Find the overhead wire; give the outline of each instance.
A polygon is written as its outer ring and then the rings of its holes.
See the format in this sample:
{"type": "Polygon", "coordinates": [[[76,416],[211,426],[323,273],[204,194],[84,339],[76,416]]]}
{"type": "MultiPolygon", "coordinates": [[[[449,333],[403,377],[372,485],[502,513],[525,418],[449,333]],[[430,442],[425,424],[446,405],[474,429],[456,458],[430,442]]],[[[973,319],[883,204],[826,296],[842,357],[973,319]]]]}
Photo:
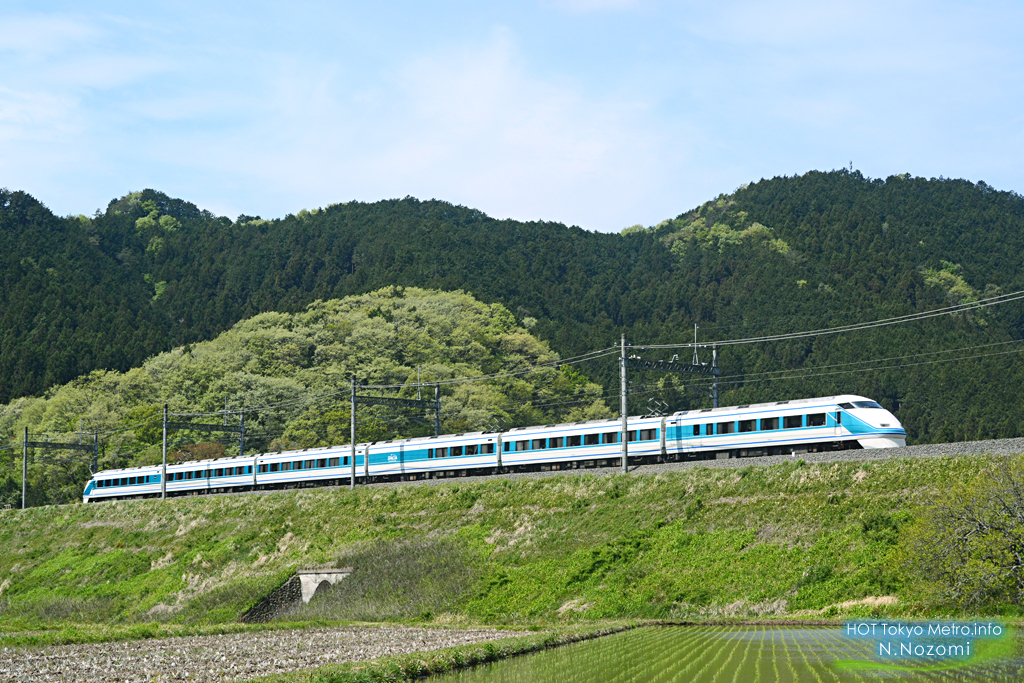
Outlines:
{"type": "Polygon", "coordinates": [[[906,323],[988,307],[1019,300],[1024,298],[1024,289],[1012,292],[952,306],[874,321],[869,321],[840,326],[773,335],[723,340],[711,342],[672,344],[650,344],[634,345],[630,348],[645,350],[650,349],[668,349],[703,348],[714,345],[721,346],[781,341],[817,336],[823,336],[906,323]]]}

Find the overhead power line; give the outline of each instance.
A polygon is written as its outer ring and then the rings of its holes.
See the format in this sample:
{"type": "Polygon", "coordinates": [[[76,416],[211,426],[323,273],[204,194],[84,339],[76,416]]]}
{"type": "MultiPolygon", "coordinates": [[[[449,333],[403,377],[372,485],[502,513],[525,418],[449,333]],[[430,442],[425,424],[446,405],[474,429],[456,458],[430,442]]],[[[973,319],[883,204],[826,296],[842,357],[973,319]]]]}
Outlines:
{"type": "Polygon", "coordinates": [[[635,345],[630,348],[645,350],[650,349],[677,349],[698,347],[735,345],[787,340],[844,333],[912,322],[989,307],[1024,299],[1024,289],[1010,293],[990,297],[976,301],[927,311],[874,321],[855,323],[841,326],[774,335],[725,340],[696,344],[692,343],[674,344],[651,344],[635,345]]]}

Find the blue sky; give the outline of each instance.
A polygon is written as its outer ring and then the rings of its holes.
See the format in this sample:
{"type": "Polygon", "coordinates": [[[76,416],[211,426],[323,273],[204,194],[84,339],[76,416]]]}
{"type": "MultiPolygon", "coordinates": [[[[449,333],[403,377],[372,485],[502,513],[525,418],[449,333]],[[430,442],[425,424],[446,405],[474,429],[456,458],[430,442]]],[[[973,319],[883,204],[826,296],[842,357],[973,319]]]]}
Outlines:
{"type": "Polygon", "coordinates": [[[875,178],[900,173],[984,180],[999,189],[1024,191],[1024,2],[662,2],[655,0],[521,0],[517,2],[237,3],[215,2],[5,2],[0,5],[0,186],[28,191],[60,214],[90,213],[129,191],[152,187],[222,215],[256,214],[269,218],[342,201],[402,197],[437,198],[479,209],[492,216],[559,221],[592,230],[615,231],[637,223],[652,225],[752,180],[848,166],[875,178]]]}

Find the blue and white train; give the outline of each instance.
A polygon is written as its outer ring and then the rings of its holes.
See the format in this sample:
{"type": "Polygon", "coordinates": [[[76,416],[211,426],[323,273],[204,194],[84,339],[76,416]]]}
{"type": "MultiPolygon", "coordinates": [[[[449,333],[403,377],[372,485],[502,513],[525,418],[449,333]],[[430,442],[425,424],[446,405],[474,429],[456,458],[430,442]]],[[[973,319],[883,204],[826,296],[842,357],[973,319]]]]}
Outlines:
{"type": "MultiPolygon", "coordinates": [[[[861,396],[838,396],[676,412],[667,416],[642,416],[628,418],[628,455],[630,464],[702,459],[722,459],[844,450],[904,447],[907,433],[894,415],[874,401],[861,396]]],[[[409,480],[535,470],[575,469],[621,465],[621,423],[618,419],[516,428],[501,432],[479,432],[356,444],[356,483],[409,480]]],[[[176,496],[349,484],[352,470],[349,444],[329,447],[169,464],[167,468],[166,494],[176,496]]],[[[161,496],[161,465],[101,471],[88,482],[83,495],[84,503],[161,496]]]]}

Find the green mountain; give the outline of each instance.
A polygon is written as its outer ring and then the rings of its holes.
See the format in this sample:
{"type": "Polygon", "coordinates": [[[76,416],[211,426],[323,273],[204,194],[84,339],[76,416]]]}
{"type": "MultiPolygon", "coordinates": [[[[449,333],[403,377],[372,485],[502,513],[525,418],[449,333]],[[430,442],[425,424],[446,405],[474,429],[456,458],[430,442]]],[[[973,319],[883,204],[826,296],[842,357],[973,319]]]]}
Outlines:
{"type": "MultiPolygon", "coordinates": [[[[121,198],[96,217],[57,218],[29,196],[12,191],[0,194],[0,236],[5,307],[0,325],[0,400],[39,393],[97,367],[125,372],[158,351],[214,337],[242,319],[267,311],[301,312],[309,303],[396,286],[466,291],[485,303],[500,303],[563,357],[616,344],[621,333],[640,344],[690,341],[697,322],[701,340],[743,338],[887,318],[1022,289],[1024,202],[1020,195],[965,181],[894,176],[882,181],[839,170],[752,183],[656,226],[603,235],[552,223],[495,220],[478,211],[437,201],[400,200],[339,204],[274,220],[217,217],[150,189],[121,198]]],[[[1024,328],[1024,311],[1017,303],[991,309],[847,335],[811,337],[779,343],[726,346],[721,351],[723,405],[811,394],[858,393],[874,397],[898,413],[914,442],[1020,435],[1016,415],[1024,405],[1014,387],[1024,378],[1015,353],[1024,328]]],[[[635,373],[630,412],[645,412],[650,398],[679,409],[709,405],[707,382],[693,378],[635,373]]],[[[616,362],[607,359],[583,366],[584,373],[616,392],[616,362]]]]}
{"type": "MultiPolygon", "coordinates": [[[[162,460],[162,406],[167,404],[172,413],[207,412],[204,424],[220,424],[217,410],[231,409],[231,426],[238,426],[238,409],[246,408],[246,453],[318,447],[350,442],[350,377],[358,371],[360,380],[374,385],[442,381],[473,376],[482,380],[440,386],[442,428],[448,433],[610,417],[601,388],[568,366],[525,373],[520,371],[559,360],[548,344],[533,337],[501,304],[484,304],[463,293],[443,293],[414,288],[388,287],[372,293],[313,303],[298,314],[264,313],[240,322],[214,339],[159,354],[127,372],[96,371],[47,392],[45,397],[17,399],[0,407],[0,432],[16,439],[26,426],[32,434],[74,432],[82,420],[86,429],[103,431],[104,452],[98,463],[101,469],[156,463],[162,460]]],[[[72,452],[39,453],[29,467],[28,499],[32,505],[78,501],[88,475],[87,460],[72,452]]],[[[357,441],[369,441],[434,434],[433,415],[424,410],[366,406],[357,411],[357,441]]],[[[215,442],[208,433],[174,429],[168,434],[171,462],[238,454],[237,434],[215,442]]],[[[21,459],[0,461],[0,504],[20,505],[21,459]]],[[[406,387],[398,396],[416,399],[417,389],[406,387]]],[[[364,388],[363,395],[396,394],[364,388]]],[[[424,399],[434,397],[428,385],[424,399]]]]}

